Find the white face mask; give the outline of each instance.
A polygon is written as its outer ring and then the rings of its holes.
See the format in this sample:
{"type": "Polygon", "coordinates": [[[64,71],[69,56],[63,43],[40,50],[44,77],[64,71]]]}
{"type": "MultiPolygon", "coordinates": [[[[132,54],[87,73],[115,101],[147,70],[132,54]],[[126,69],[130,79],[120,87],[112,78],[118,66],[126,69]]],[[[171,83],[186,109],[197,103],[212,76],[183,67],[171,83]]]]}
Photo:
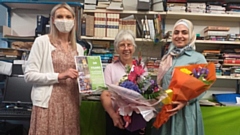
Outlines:
{"type": "Polygon", "coordinates": [[[74,25],[74,20],[66,19],[56,19],[54,22],[55,25],[58,30],[63,33],[67,33],[71,31],[74,25]]]}

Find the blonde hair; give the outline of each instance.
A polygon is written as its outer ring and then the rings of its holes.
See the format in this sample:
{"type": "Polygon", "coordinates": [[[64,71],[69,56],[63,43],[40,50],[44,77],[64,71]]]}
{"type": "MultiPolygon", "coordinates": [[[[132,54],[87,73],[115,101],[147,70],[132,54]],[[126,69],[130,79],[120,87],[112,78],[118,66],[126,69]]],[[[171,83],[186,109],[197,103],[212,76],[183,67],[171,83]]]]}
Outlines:
{"type": "MultiPolygon", "coordinates": [[[[50,29],[51,27],[50,34],[51,40],[54,42],[56,42],[59,37],[58,36],[58,31],[55,25],[54,24],[53,19],[55,15],[56,10],[61,9],[59,8],[64,8],[71,12],[73,16],[74,20],[75,20],[75,13],[71,7],[67,4],[66,3],[62,3],[60,4],[59,4],[53,7],[52,11],[51,9],[50,20],[50,29]]],[[[75,51],[77,47],[76,46],[76,20],[74,23],[74,25],[71,31],[70,32],[69,36],[69,40],[71,43],[72,48],[73,48],[75,51]]]]}

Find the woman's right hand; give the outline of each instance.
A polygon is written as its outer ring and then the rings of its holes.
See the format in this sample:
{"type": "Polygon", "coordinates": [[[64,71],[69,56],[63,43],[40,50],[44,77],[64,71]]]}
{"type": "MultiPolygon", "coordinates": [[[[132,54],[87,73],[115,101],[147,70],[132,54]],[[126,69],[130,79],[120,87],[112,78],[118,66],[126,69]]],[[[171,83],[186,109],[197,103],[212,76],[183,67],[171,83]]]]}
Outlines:
{"type": "Polygon", "coordinates": [[[109,116],[112,118],[115,128],[116,127],[117,127],[121,129],[124,129],[124,125],[123,121],[121,117],[118,113],[115,112],[109,116]]]}
{"type": "Polygon", "coordinates": [[[71,68],[61,73],[59,73],[58,78],[60,80],[64,80],[68,78],[75,79],[78,77],[78,71],[75,69],[71,68]]]}

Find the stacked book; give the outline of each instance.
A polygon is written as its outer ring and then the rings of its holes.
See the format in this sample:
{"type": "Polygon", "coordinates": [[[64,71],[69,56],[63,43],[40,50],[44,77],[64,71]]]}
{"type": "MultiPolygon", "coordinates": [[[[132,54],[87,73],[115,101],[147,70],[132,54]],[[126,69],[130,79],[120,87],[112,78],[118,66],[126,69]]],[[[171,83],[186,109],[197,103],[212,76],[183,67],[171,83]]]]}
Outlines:
{"type": "Polygon", "coordinates": [[[153,19],[147,18],[147,16],[144,17],[146,18],[137,19],[137,37],[148,39],[153,39],[151,40],[160,39],[162,38],[161,35],[162,35],[161,32],[162,32],[161,29],[161,16],[159,15],[155,15],[153,19]]]}
{"type": "Polygon", "coordinates": [[[106,8],[106,9],[111,10],[123,10],[123,7],[122,0],[112,0],[109,6],[107,7],[106,8]]]}
{"type": "Polygon", "coordinates": [[[99,9],[105,9],[110,5],[110,1],[108,0],[98,0],[96,8],[99,9]]]}
{"type": "Polygon", "coordinates": [[[95,10],[96,8],[96,6],[97,0],[84,0],[84,9],[87,10],[95,10]]]}
{"type": "Polygon", "coordinates": [[[240,66],[240,54],[234,53],[224,53],[223,56],[225,58],[223,62],[223,64],[236,64],[240,66]]]}
{"type": "Polygon", "coordinates": [[[207,2],[206,13],[215,14],[225,14],[226,12],[226,7],[223,3],[219,2],[207,2]]]}
{"type": "Polygon", "coordinates": [[[118,31],[124,29],[133,31],[134,35],[136,35],[136,20],[134,19],[120,19],[120,15],[117,13],[95,13],[94,16],[94,36],[97,37],[108,37],[113,38],[117,35],[118,31]]]}
{"type": "Polygon", "coordinates": [[[129,19],[120,19],[119,22],[119,30],[131,30],[136,38],[136,19],[131,18],[129,19]]]}
{"type": "Polygon", "coordinates": [[[240,41],[240,34],[228,34],[227,37],[227,41],[240,41]]]}
{"type": "Polygon", "coordinates": [[[107,17],[106,21],[107,20],[106,24],[107,22],[106,29],[106,37],[109,37],[114,38],[118,32],[119,30],[120,24],[120,20],[119,22],[120,15],[116,13],[107,13],[106,17],[107,17]]]}
{"type": "Polygon", "coordinates": [[[93,37],[94,35],[94,16],[85,14],[83,14],[81,20],[81,34],[82,36],[86,36],[93,37]]]}
{"type": "Polygon", "coordinates": [[[221,56],[220,50],[203,50],[202,54],[204,55],[207,60],[212,62],[217,63],[220,61],[222,61],[221,56]]]}
{"type": "Polygon", "coordinates": [[[216,71],[216,75],[222,75],[222,71],[221,66],[223,60],[221,56],[221,51],[219,50],[203,50],[202,54],[203,54],[208,62],[213,62],[215,65],[216,71]]]}
{"type": "Polygon", "coordinates": [[[230,14],[240,14],[240,4],[238,3],[228,3],[227,8],[227,13],[230,14]]]}
{"type": "Polygon", "coordinates": [[[113,58],[113,49],[110,45],[110,41],[92,41],[93,48],[91,54],[93,56],[100,56],[101,58],[102,63],[111,63],[113,58]]]}
{"type": "Polygon", "coordinates": [[[170,12],[186,12],[186,2],[175,3],[169,2],[167,4],[167,11],[170,12]]]}
{"type": "Polygon", "coordinates": [[[151,57],[149,58],[148,59],[146,63],[146,68],[147,66],[148,72],[149,72],[154,75],[157,75],[159,69],[160,61],[161,61],[160,58],[151,57]]]}
{"type": "Polygon", "coordinates": [[[223,41],[226,41],[227,36],[229,33],[229,29],[230,29],[229,27],[221,26],[206,26],[208,27],[204,28],[204,39],[207,40],[223,41]]]}
{"type": "Polygon", "coordinates": [[[226,66],[223,69],[224,72],[222,73],[225,75],[229,75],[237,77],[240,77],[240,54],[236,53],[223,53],[224,60],[223,61],[223,66],[226,66]]]}
{"type": "Polygon", "coordinates": [[[187,3],[187,12],[198,13],[205,13],[206,11],[206,4],[204,3],[187,3]]]}

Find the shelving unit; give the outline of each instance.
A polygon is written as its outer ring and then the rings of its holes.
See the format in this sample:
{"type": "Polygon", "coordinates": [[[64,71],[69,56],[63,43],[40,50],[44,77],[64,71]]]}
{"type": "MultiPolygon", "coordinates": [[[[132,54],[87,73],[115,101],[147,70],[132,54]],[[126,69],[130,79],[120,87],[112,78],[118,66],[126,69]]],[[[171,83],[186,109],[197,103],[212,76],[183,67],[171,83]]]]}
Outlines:
{"type": "MultiPolygon", "coordinates": [[[[52,1],[46,2],[48,1],[24,1],[14,0],[16,1],[12,0],[1,0],[0,3],[2,5],[8,8],[13,9],[26,9],[43,10],[50,10],[56,5],[60,3],[62,2],[56,2],[52,1]]],[[[82,4],[78,2],[68,2],[66,3],[70,5],[71,6],[77,6],[82,7],[82,4]]]]}
{"type": "Polygon", "coordinates": [[[127,10],[119,11],[109,10],[101,9],[97,9],[95,10],[83,10],[84,13],[93,13],[97,12],[108,13],[112,13],[127,14],[134,14],[145,15],[143,14],[152,15],[158,14],[162,15],[166,15],[166,12],[162,12],[148,11],[147,12],[141,11],[125,11],[127,10]]]}
{"type": "Polygon", "coordinates": [[[220,21],[233,21],[237,22],[240,21],[240,17],[239,15],[227,14],[215,14],[201,13],[197,13],[181,12],[166,12],[166,19],[179,19],[183,18],[191,20],[203,20],[220,21]]]}
{"type": "MultiPolygon", "coordinates": [[[[52,1],[48,1],[26,0],[0,0],[0,5],[2,5],[7,8],[8,14],[8,27],[11,27],[12,20],[11,15],[12,17],[12,12],[20,9],[30,13],[34,12],[35,13],[40,12],[41,15],[42,11],[46,12],[47,13],[49,11],[48,15],[49,14],[51,9],[56,5],[63,2],[52,1]]],[[[76,12],[76,16],[77,24],[80,25],[80,21],[81,9],[84,6],[79,2],[65,2],[68,4],[72,7],[74,7],[76,12]]],[[[23,36],[17,37],[17,36],[15,37],[8,37],[0,38],[3,40],[8,42],[17,41],[29,41],[33,42],[35,38],[34,37],[27,37],[23,36]]],[[[78,33],[77,31],[77,35],[81,35],[78,33]]],[[[34,29],[31,31],[35,31],[34,29]]],[[[37,14],[34,15],[37,16],[37,14]]],[[[80,31],[80,30],[81,29],[77,30],[80,31]]]]}
{"type": "MultiPolygon", "coordinates": [[[[225,45],[223,44],[236,45],[240,45],[240,41],[219,41],[205,40],[196,40],[197,41],[194,43],[198,44],[222,44],[225,45]]],[[[171,42],[171,40],[170,39],[166,40],[164,39],[161,41],[166,42],[171,42]]]]}
{"type": "MultiPolygon", "coordinates": [[[[164,22],[163,26],[163,30],[167,30],[166,25],[168,25],[169,21],[170,20],[176,20],[174,21],[170,21],[172,23],[179,19],[183,18],[188,19],[192,21],[202,21],[199,23],[203,23],[209,21],[214,25],[216,21],[216,24],[222,23],[222,25],[225,25],[225,22],[232,22],[236,23],[240,22],[240,17],[239,15],[225,14],[215,14],[201,13],[173,12],[157,12],[151,11],[147,12],[135,11],[119,11],[103,10],[96,9],[98,10],[83,10],[83,12],[88,14],[92,14],[96,12],[111,13],[117,13],[125,15],[125,16],[130,15],[142,16],[147,15],[153,16],[154,15],[160,14],[164,22]]],[[[211,47],[209,46],[211,48],[230,45],[233,45],[237,47],[240,45],[240,41],[221,41],[201,40],[196,40],[195,44],[196,42],[197,47],[203,48],[202,44],[204,47],[208,47],[208,45],[211,45],[211,47]]],[[[240,77],[226,76],[217,76],[217,79],[236,80],[237,84],[236,88],[238,93],[240,90],[239,83],[240,77]]],[[[81,36],[81,39],[92,40],[109,40],[113,42],[114,38],[102,37],[91,37],[81,36]]],[[[149,39],[136,38],[136,41],[142,42],[140,41],[153,42],[151,41],[153,40],[149,39]]],[[[162,44],[166,43],[167,42],[172,42],[169,40],[162,39],[162,44]]],[[[154,74],[152,74],[152,76],[157,76],[154,74]]],[[[228,66],[235,66],[233,65],[232,64],[228,66]]],[[[159,51],[161,50],[157,50],[155,51],[159,51]]],[[[154,51],[156,50],[151,50],[154,51]]]]}
{"type": "MultiPolygon", "coordinates": [[[[46,2],[48,1],[33,1],[21,0],[23,1],[15,0],[0,0],[0,5],[2,5],[8,9],[8,25],[10,28],[11,20],[11,10],[14,9],[18,9],[35,10],[50,10],[56,5],[62,2],[56,2],[52,1],[46,2]]],[[[78,7],[83,7],[83,5],[79,2],[65,2],[71,6],[78,7]]]]}
{"type": "MultiPolygon", "coordinates": [[[[81,36],[81,39],[94,40],[104,40],[113,41],[114,39],[115,38],[105,37],[93,37],[81,36]]],[[[149,39],[141,38],[136,38],[137,43],[138,42],[143,41],[151,42],[153,40],[149,39]]]]}

